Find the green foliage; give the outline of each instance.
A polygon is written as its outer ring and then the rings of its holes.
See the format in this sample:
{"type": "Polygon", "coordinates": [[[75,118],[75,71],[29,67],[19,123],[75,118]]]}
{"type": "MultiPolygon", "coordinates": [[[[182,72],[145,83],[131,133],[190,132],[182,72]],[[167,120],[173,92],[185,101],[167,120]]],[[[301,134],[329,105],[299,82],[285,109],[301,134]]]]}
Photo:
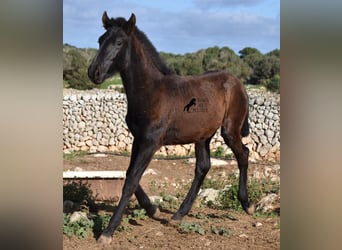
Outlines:
{"type": "Polygon", "coordinates": [[[63,48],[63,77],[64,87],[79,89],[90,89],[95,87],[96,85],[92,83],[88,77],[87,72],[88,67],[90,62],[90,56],[87,56],[90,51],[75,48],[66,44],[63,48]]]}
{"type": "Polygon", "coordinates": [[[158,205],[163,209],[167,209],[172,211],[176,211],[179,208],[180,204],[180,200],[173,196],[165,194],[163,191],[160,195],[162,196],[162,202],[157,202],[157,206],[158,205]]]}
{"type": "Polygon", "coordinates": [[[231,230],[223,228],[219,228],[214,226],[211,226],[211,233],[218,235],[225,236],[229,236],[233,234],[231,230]]]}
{"type": "Polygon", "coordinates": [[[93,228],[94,224],[93,220],[81,219],[71,223],[70,220],[70,214],[64,214],[63,233],[64,234],[70,237],[72,236],[76,236],[82,238],[84,238],[92,235],[93,233],[93,228]]]}
{"type": "Polygon", "coordinates": [[[153,180],[150,182],[149,189],[151,192],[156,192],[158,189],[158,184],[156,180],[153,180]]]}
{"type": "Polygon", "coordinates": [[[111,85],[122,85],[122,81],[120,75],[119,76],[118,74],[104,81],[102,84],[98,85],[98,88],[101,89],[109,89],[107,88],[111,85]]]}
{"type": "Polygon", "coordinates": [[[201,186],[202,189],[206,189],[211,188],[218,190],[223,188],[224,187],[224,183],[223,181],[219,181],[215,179],[213,179],[205,178],[201,186]]]}
{"type": "Polygon", "coordinates": [[[255,48],[247,47],[245,47],[245,48],[239,51],[240,57],[240,58],[244,58],[249,55],[253,54],[262,55],[260,51],[255,48]]]}
{"type": "Polygon", "coordinates": [[[133,218],[141,220],[143,220],[147,218],[146,210],[144,209],[137,209],[133,210],[133,218]]]}
{"type": "Polygon", "coordinates": [[[212,155],[215,157],[224,157],[224,148],[222,146],[218,146],[220,147],[217,147],[215,151],[212,155]]]}
{"type": "Polygon", "coordinates": [[[274,49],[276,50],[273,50],[265,54],[267,56],[274,56],[278,58],[280,58],[280,50],[278,49],[274,49]]]}
{"type": "Polygon", "coordinates": [[[249,76],[247,83],[252,84],[260,84],[266,87],[269,91],[280,92],[280,50],[274,50],[264,55],[260,53],[257,49],[249,48],[249,47],[240,51],[241,57],[246,64],[251,68],[252,72],[249,76]]]}
{"type": "Polygon", "coordinates": [[[261,84],[267,88],[269,90],[275,92],[280,93],[280,76],[279,74],[275,74],[271,79],[266,79],[262,81],[261,80],[261,84]]]}
{"type": "Polygon", "coordinates": [[[239,184],[238,183],[238,178],[234,176],[236,175],[231,175],[230,180],[232,180],[232,183],[230,187],[225,189],[220,192],[219,197],[220,203],[223,209],[230,208],[228,209],[241,210],[241,206],[239,201],[238,200],[237,196],[238,194],[238,188],[239,184]]]}
{"type": "Polygon", "coordinates": [[[93,200],[93,194],[89,187],[89,185],[83,184],[80,180],[79,182],[73,181],[72,183],[64,185],[63,188],[63,200],[69,200],[78,203],[80,203],[84,201],[88,201],[88,202],[93,200]]]}
{"type": "Polygon", "coordinates": [[[96,235],[98,235],[108,226],[111,216],[107,214],[102,214],[100,215],[92,216],[93,223],[93,233],[96,235]]]}
{"type": "MultiPolygon", "coordinates": [[[[256,180],[256,179],[249,180],[247,185],[249,197],[249,199],[253,202],[259,201],[262,197],[267,195],[271,193],[278,193],[280,189],[280,186],[269,179],[256,180]]],[[[220,192],[219,198],[222,208],[224,209],[228,208],[236,210],[241,211],[242,209],[241,205],[238,199],[239,178],[233,174],[230,175],[231,185],[220,192]]]]}
{"type": "Polygon", "coordinates": [[[86,155],[89,153],[85,151],[72,151],[69,153],[64,153],[63,155],[63,159],[69,160],[73,160],[77,157],[81,157],[86,155]]]}
{"type": "Polygon", "coordinates": [[[197,233],[201,235],[205,235],[205,230],[201,224],[200,223],[192,222],[193,223],[182,222],[179,226],[178,230],[182,233],[197,233]]]}
{"type": "Polygon", "coordinates": [[[112,78],[107,80],[103,83],[99,85],[93,84],[88,77],[88,68],[97,51],[96,49],[80,49],[70,45],[64,43],[63,48],[63,84],[65,88],[71,88],[83,90],[91,89],[95,88],[106,89],[109,85],[116,84],[121,84],[121,79],[119,76],[115,76],[112,78]]]}
{"type": "MultiPolygon", "coordinates": [[[[236,55],[229,47],[221,47],[215,46],[206,49],[202,49],[193,53],[187,53],[183,55],[177,55],[170,53],[159,52],[161,57],[165,62],[167,66],[180,75],[194,75],[201,74],[207,71],[218,70],[224,70],[233,74],[244,81],[249,84],[260,84],[272,91],[279,91],[280,79],[280,50],[276,49],[265,54],[263,54],[256,48],[247,47],[239,51],[240,56],[236,55]]],[[[106,80],[102,85],[95,85],[88,79],[87,72],[88,67],[92,59],[96,53],[96,49],[79,49],[69,45],[63,45],[63,77],[64,87],[80,89],[103,88],[108,88],[109,85],[122,83],[119,76],[106,80]]]]}
{"type": "Polygon", "coordinates": [[[237,76],[242,79],[246,79],[251,72],[250,67],[243,62],[230,48],[226,47],[220,48],[216,46],[205,49],[200,50],[194,53],[187,53],[183,56],[179,55],[175,55],[168,53],[161,53],[161,57],[165,60],[166,64],[178,74],[181,75],[194,75],[203,73],[207,71],[220,70],[225,70],[237,76]]]}

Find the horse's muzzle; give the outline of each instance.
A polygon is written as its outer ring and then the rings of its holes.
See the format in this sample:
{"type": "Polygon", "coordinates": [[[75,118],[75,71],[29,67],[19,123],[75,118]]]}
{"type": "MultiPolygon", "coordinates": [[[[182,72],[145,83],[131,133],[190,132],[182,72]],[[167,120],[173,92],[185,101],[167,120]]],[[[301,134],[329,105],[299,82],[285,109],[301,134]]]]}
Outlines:
{"type": "Polygon", "coordinates": [[[88,69],[88,76],[91,81],[96,84],[101,84],[104,80],[105,78],[100,66],[96,66],[90,65],[88,69]]]}

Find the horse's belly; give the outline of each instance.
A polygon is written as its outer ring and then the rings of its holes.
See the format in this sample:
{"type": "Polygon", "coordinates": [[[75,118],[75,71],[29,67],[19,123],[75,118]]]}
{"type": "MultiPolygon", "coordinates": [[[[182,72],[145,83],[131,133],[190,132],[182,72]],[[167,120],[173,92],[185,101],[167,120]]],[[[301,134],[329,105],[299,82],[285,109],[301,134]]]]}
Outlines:
{"type": "Polygon", "coordinates": [[[182,144],[195,143],[206,139],[212,136],[220,126],[220,123],[214,123],[210,124],[206,123],[187,123],[183,123],[176,126],[173,125],[169,127],[165,135],[164,140],[164,145],[171,145],[182,144]]]}

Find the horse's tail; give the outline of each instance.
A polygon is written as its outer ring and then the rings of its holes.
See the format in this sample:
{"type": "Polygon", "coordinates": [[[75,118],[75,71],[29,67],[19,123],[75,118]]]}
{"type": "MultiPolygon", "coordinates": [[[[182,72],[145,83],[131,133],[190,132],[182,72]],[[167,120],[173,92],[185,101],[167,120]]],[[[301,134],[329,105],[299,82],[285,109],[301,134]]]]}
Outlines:
{"type": "Polygon", "coordinates": [[[244,137],[248,136],[249,134],[249,124],[248,120],[249,114],[249,109],[248,107],[247,111],[243,124],[241,131],[241,136],[244,137]]]}

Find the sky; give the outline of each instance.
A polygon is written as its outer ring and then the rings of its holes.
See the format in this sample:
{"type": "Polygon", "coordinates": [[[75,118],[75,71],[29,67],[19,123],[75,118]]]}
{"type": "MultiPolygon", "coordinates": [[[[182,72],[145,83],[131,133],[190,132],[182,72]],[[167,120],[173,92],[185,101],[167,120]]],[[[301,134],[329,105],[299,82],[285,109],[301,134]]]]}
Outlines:
{"type": "Polygon", "coordinates": [[[81,48],[98,48],[98,37],[104,33],[101,19],[103,12],[107,11],[109,17],[122,17],[129,19],[131,12],[135,14],[137,27],[146,34],[157,50],[175,54],[184,54],[215,46],[221,47],[226,46],[232,49],[237,53],[245,47],[253,47],[264,53],[280,48],[280,0],[171,0],[167,1],[157,0],[63,0],[63,42],[81,48]]]}

